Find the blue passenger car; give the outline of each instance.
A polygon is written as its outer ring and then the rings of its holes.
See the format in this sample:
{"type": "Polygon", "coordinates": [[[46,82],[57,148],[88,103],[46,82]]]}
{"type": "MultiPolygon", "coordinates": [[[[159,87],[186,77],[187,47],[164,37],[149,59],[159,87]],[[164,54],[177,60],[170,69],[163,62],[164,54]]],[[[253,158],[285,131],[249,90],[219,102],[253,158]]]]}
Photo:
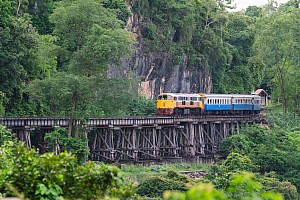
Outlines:
{"type": "Polygon", "coordinates": [[[253,95],[253,99],[254,109],[255,112],[260,112],[262,106],[261,101],[261,97],[257,95],[253,95]]]}
{"type": "Polygon", "coordinates": [[[256,110],[260,110],[261,105],[260,102],[260,97],[256,95],[238,95],[234,94],[232,100],[232,110],[235,111],[247,113],[252,113],[256,110]]]}
{"type": "Polygon", "coordinates": [[[205,98],[203,99],[204,107],[204,111],[209,113],[220,112],[218,111],[223,112],[225,113],[230,111],[231,109],[231,103],[232,95],[222,94],[204,94],[205,98]]]}

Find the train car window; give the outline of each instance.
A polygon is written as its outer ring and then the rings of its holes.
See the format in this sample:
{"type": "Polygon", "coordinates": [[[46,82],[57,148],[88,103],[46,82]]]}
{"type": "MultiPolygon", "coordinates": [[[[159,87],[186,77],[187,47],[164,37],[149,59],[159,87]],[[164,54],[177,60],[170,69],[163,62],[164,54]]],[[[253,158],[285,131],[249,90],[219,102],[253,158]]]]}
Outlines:
{"type": "Polygon", "coordinates": [[[168,100],[172,100],[172,96],[168,95],[167,98],[168,100]]]}
{"type": "Polygon", "coordinates": [[[174,97],[174,100],[177,101],[177,97],[174,97]]]}
{"type": "Polygon", "coordinates": [[[190,101],[190,105],[194,105],[194,101],[190,101]]]}
{"type": "Polygon", "coordinates": [[[184,99],[184,97],[179,97],[178,99],[181,101],[185,100],[184,99]]]}
{"type": "Polygon", "coordinates": [[[184,101],[182,101],[182,105],[185,105],[187,103],[184,101]]]}

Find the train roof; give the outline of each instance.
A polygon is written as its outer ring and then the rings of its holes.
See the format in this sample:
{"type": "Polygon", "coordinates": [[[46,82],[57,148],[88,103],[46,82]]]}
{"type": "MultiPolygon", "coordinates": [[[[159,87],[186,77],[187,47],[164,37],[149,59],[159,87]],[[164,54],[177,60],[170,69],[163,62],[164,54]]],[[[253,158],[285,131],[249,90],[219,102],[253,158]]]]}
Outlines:
{"type": "Polygon", "coordinates": [[[230,98],[233,96],[229,94],[202,94],[203,97],[210,98],[230,98]]]}
{"type": "Polygon", "coordinates": [[[159,95],[164,95],[177,96],[192,97],[200,97],[200,95],[199,94],[195,94],[183,93],[162,93],[159,95]]]}
{"type": "Polygon", "coordinates": [[[256,95],[240,94],[212,94],[196,93],[192,94],[188,93],[162,93],[159,95],[164,95],[177,96],[192,97],[196,97],[213,98],[260,98],[260,96],[256,95]]]}
{"type": "Polygon", "coordinates": [[[235,94],[231,95],[235,98],[256,98],[254,97],[259,98],[261,97],[257,95],[251,95],[237,94],[235,94]]]}

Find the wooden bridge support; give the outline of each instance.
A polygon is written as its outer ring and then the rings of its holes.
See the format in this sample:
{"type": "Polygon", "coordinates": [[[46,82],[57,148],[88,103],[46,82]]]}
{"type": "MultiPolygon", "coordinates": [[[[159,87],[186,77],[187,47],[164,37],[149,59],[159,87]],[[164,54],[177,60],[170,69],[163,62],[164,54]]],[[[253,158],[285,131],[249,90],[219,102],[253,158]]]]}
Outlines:
{"type": "Polygon", "coordinates": [[[175,159],[189,157],[199,157],[201,158],[214,157],[216,153],[219,142],[229,136],[238,133],[240,125],[240,123],[236,121],[218,121],[216,122],[197,122],[183,123],[179,125],[158,126],[148,127],[137,126],[127,127],[112,127],[95,129],[95,135],[92,147],[91,148],[91,159],[106,162],[126,162],[150,160],[175,159]]]}
{"type": "Polygon", "coordinates": [[[25,127],[15,130],[15,133],[18,139],[24,142],[30,149],[32,148],[31,141],[31,131],[32,131],[35,129],[28,127],[25,126],[25,127]]]}
{"type": "MultiPolygon", "coordinates": [[[[216,154],[218,146],[221,140],[231,135],[239,133],[240,129],[241,123],[254,123],[257,117],[252,115],[250,116],[204,116],[160,117],[156,116],[144,117],[108,118],[92,118],[88,120],[84,124],[76,122],[86,128],[90,139],[89,146],[91,150],[90,156],[91,160],[109,162],[139,162],[144,161],[169,159],[192,158],[213,158],[216,154]]],[[[34,129],[41,131],[34,139],[35,146],[41,150],[41,153],[47,151],[44,141],[41,141],[47,132],[54,130],[54,127],[68,128],[69,118],[0,118],[0,124],[4,125],[10,128],[15,132],[19,139],[25,142],[28,147],[32,148],[31,134],[34,129]]]]}

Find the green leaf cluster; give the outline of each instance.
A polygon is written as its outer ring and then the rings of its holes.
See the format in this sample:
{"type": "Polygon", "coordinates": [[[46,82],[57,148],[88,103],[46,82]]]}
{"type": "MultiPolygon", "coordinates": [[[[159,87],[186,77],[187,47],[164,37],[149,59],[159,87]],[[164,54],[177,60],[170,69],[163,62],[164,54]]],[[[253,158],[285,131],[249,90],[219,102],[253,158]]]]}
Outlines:
{"type": "MultiPolygon", "coordinates": [[[[286,199],[293,199],[296,195],[299,188],[298,172],[299,166],[298,162],[299,158],[299,136],[298,131],[293,131],[282,127],[274,126],[276,129],[267,129],[258,125],[255,126],[243,128],[242,134],[229,137],[220,143],[220,151],[226,154],[229,154],[228,158],[232,157],[232,154],[238,153],[247,157],[255,167],[252,170],[244,168],[240,165],[244,163],[241,161],[234,162],[232,165],[245,170],[267,175],[260,177],[262,183],[264,183],[264,189],[267,190],[273,187],[272,191],[281,191],[284,195],[286,199]],[[273,177],[269,178],[267,174],[275,172],[273,177]],[[284,185],[291,185],[290,190],[284,185]],[[290,183],[285,183],[286,180],[290,183]],[[289,130],[292,132],[285,132],[289,130]],[[229,153],[234,152],[236,153],[229,153]]],[[[226,176],[220,183],[226,183],[226,176]]],[[[219,170],[224,170],[224,167],[220,167],[219,170]]],[[[227,160],[220,166],[224,166],[227,160]]],[[[224,173],[220,172],[223,177],[224,173]]],[[[247,166],[252,166],[248,164],[247,166]]]]}
{"type": "Polygon", "coordinates": [[[87,139],[84,134],[79,136],[81,137],[68,137],[68,130],[66,129],[57,129],[50,133],[47,133],[44,138],[45,142],[47,142],[47,149],[51,152],[56,152],[58,153],[66,151],[71,153],[76,156],[77,159],[79,163],[83,163],[86,162],[89,154],[89,150],[87,144],[88,143],[87,139]]]}
{"type": "Polygon", "coordinates": [[[173,171],[169,171],[167,175],[163,177],[157,176],[149,177],[144,180],[138,185],[137,190],[137,194],[141,195],[142,196],[152,197],[153,198],[162,197],[163,193],[168,190],[187,191],[187,184],[190,180],[184,176],[179,174],[179,173],[173,171]]]}
{"type": "Polygon", "coordinates": [[[188,199],[195,200],[199,199],[208,200],[232,200],[236,199],[259,200],[268,199],[277,200],[281,200],[283,199],[281,195],[277,193],[271,192],[261,192],[262,187],[260,183],[254,180],[254,175],[250,173],[241,173],[232,177],[228,188],[226,191],[217,189],[210,183],[205,183],[207,184],[202,183],[195,186],[191,188],[185,193],[175,192],[169,191],[164,193],[164,199],[169,200],[183,200],[188,199]]]}
{"type": "Polygon", "coordinates": [[[117,167],[105,165],[98,165],[92,162],[88,162],[82,165],[79,164],[74,156],[66,152],[60,154],[56,156],[52,153],[46,153],[41,156],[34,151],[29,149],[22,143],[5,142],[0,148],[0,158],[2,162],[0,168],[0,194],[7,197],[14,196],[19,196],[23,198],[34,199],[97,199],[106,197],[117,198],[134,198],[133,193],[133,189],[130,185],[126,184],[117,167]]]}

